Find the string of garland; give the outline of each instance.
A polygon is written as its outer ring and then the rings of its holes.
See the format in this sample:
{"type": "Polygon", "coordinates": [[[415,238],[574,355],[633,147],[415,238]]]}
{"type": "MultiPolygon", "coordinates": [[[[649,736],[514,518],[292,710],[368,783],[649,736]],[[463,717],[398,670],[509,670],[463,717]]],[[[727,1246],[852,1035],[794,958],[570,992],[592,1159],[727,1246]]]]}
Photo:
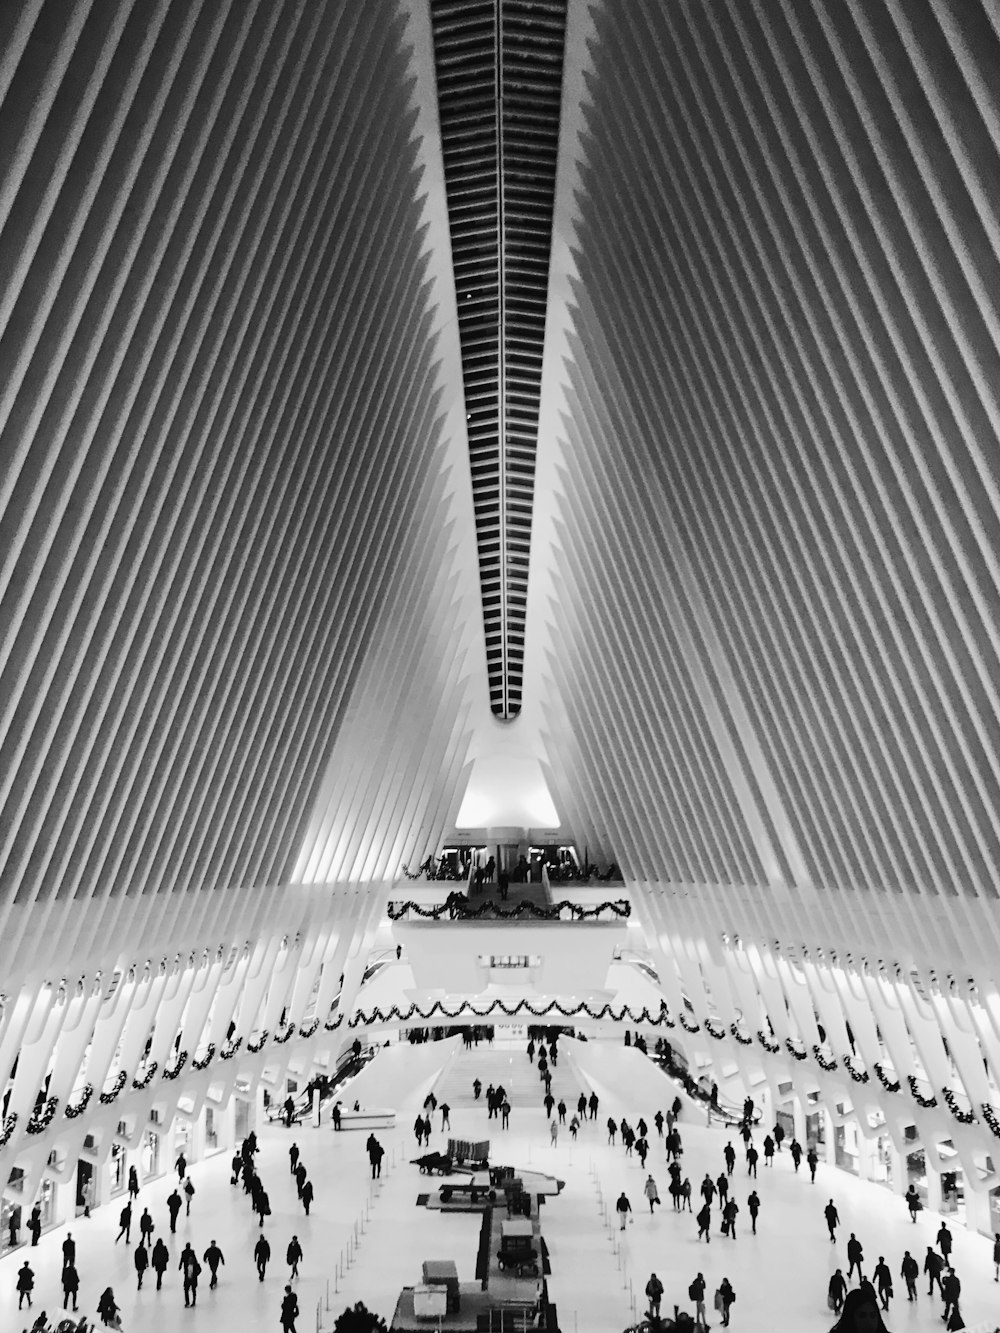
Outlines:
{"type": "Polygon", "coordinates": [[[691,1024],[682,1010],[678,1016],[681,1026],[690,1034],[694,1034],[700,1031],[700,1027],[697,1023],[691,1024]]]}
{"type": "Polygon", "coordinates": [[[854,1067],[849,1056],[843,1056],[843,1063],[853,1081],[860,1084],[864,1084],[868,1083],[870,1077],[867,1071],[857,1071],[854,1067]]]}
{"type": "Polygon", "coordinates": [[[981,1104],[984,1119],[995,1137],[1000,1138],[1000,1122],[994,1109],[990,1104],[986,1103],[981,1104]]]}
{"type": "Polygon", "coordinates": [[[724,1040],[727,1034],[724,1026],[720,1029],[714,1026],[711,1019],[705,1019],[703,1025],[707,1033],[715,1040],[724,1040]]]}
{"type": "Polygon", "coordinates": [[[79,1101],[74,1105],[68,1103],[64,1109],[64,1115],[69,1119],[75,1119],[85,1111],[90,1102],[95,1090],[93,1084],[88,1082],[84,1088],[79,1101]]]}
{"type": "Polygon", "coordinates": [[[318,1031],[320,1019],[316,1016],[308,1025],[298,1027],[299,1036],[303,1038],[310,1038],[318,1031]]]}
{"type": "Polygon", "coordinates": [[[144,1090],[151,1082],[159,1067],[157,1062],[153,1060],[147,1068],[145,1073],[141,1079],[133,1078],[132,1083],[133,1090],[144,1090]]]}
{"type": "Polygon", "coordinates": [[[243,1037],[236,1037],[232,1040],[226,1042],[220,1052],[220,1059],[225,1060],[230,1060],[237,1054],[243,1043],[243,1037]]]}
{"type": "Polygon", "coordinates": [[[338,1015],[338,1017],[332,1021],[326,1021],[323,1026],[325,1031],[335,1031],[344,1021],[342,1015],[338,1015]]]}
{"type": "Polygon", "coordinates": [[[424,872],[419,869],[415,872],[410,872],[406,864],[402,864],[402,869],[405,877],[409,880],[414,881],[422,878],[424,872]]]}
{"type": "Polygon", "coordinates": [[[182,1071],[188,1060],[188,1050],[183,1050],[179,1052],[175,1065],[171,1068],[163,1068],[162,1077],[169,1081],[176,1079],[182,1071]]]}
{"type": "Polygon", "coordinates": [[[812,1045],[812,1051],[815,1058],[820,1067],[827,1072],[832,1072],[838,1067],[838,1063],[835,1058],[826,1059],[819,1044],[812,1045]]]}
{"type": "Polygon", "coordinates": [[[740,1031],[735,1020],[730,1026],[730,1031],[732,1035],[739,1044],[746,1047],[753,1045],[753,1039],[748,1036],[744,1036],[740,1031]]]}
{"type": "Polygon", "coordinates": [[[0,1149],[4,1148],[12,1136],[18,1122],[18,1117],[17,1113],[11,1113],[4,1119],[3,1126],[3,1130],[0,1134],[0,1149]]]}
{"type": "Polygon", "coordinates": [[[942,1091],[942,1096],[944,1100],[955,1119],[964,1124],[974,1123],[976,1118],[971,1108],[967,1111],[963,1111],[958,1104],[953,1090],[946,1086],[942,1091]]]}
{"type": "Polygon", "coordinates": [[[762,1030],[757,1030],[757,1038],[762,1047],[770,1054],[776,1054],[780,1052],[780,1044],[776,1041],[772,1042],[767,1038],[762,1030]]]}
{"type": "Polygon", "coordinates": [[[51,1097],[45,1103],[43,1109],[33,1112],[26,1126],[27,1132],[32,1135],[40,1134],[47,1128],[54,1118],[59,1102],[58,1097],[51,1097]]]}
{"type": "Polygon", "coordinates": [[[296,1027],[294,1023],[289,1023],[283,1031],[276,1032],[273,1039],[275,1044],[283,1044],[289,1040],[295,1033],[296,1027]]]}
{"type": "Polygon", "coordinates": [[[270,1034],[268,1030],[264,1028],[256,1042],[247,1041],[247,1050],[251,1053],[258,1053],[268,1041],[270,1034]]]}
{"type": "Polygon", "coordinates": [[[885,1090],[891,1093],[898,1093],[901,1086],[899,1080],[892,1081],[887,1076],[881,1063],[877,1061],[872,1065],[876,1075],[885,1090]]]}
{"type": "Polygon", "coordinates": [[[806,1051],[799,1051],[793,1042],[791,1038],[785,1038],[785,1044],[786,1048],[793,1058],[799,1061],[804,1061],[807,1057],[806,1051]]]}
{"type": "Polygon", "coordinates": [[[907,1076],[908,1084],[913,1097],[921,1107],[928,1109],[937,1106],[937,1098],[933,1096],[926,1098],[921,1095],[918,1089],[917,1081],[915,1076],[911,1074],[907,1076]]]}
{"type": "Polygon", "coordinates": [[[107,1091],[102,1091],[99,1097],[100,1103],[104,1105],[110,1105],[116,1100],[124,1087],[127,1080],[127,1075],[125,1071],[121,1069],[116,1077],[111,1089],[107,1091]]]}
{"type": "Polygon", "coordinates": [[[403,902],[391,901],[386,905],[389,919],[395,921],[410,912],[419,917],[436,920],[447,914],[450,919],[472,920],[484,918],[513,919],[528,916],[534,919],[551,920],[560,919],[564,911],[568,911],[575,920],[593,919],[608,911],[620,918],[630,917],[632,905],[626,900],[606,901],[590,908],[565,900],[545,906],[526,901],[506,909],[491,899],[473,907],[464,896],[456,893],[450,901],[426,908],[411,900],[403,902]]]}
{"type": "Polygon", "coordinates": [[[414,1003],[402,1011],[394,1004],[387,1012],[378,1007],[367,1013],[358,1010],[348,1021],[348,1027],[370,1026],[393,1021],[407,1022],[415,1018],[427,1021],[437,1016],[451,1018],[470,1016],[485,1018],[497,1011],[511,1018],[524,1012],[539,1017],[557,1013],[564,1017],[574,1017],[584,1014],[595,1020],[609,1018],[615,1021],[628,1021],[637,1025],[660,1026],[664,1021],[664,1011],[654,1015],[645,1007],[637,1013],[627,1006],[617,1011],[607,1004],[596,1010],[584,1003],[574,1006],[565,1006],[556,1000],[542,1006],[523,999],[511,1006],[498,998],[485,1007],[473,1005],[467,1002],[451,1010],[439,1000],[424,1009],[414,1003]]]}
{"type": "Polygon", "coordinates": [[[204,1070],[213,1060],[216,1050],[216,1046],[214,1042],[209,1042],[204,1056],[200,1059],[192,1059],[192,1069],[199,1071],[204,1070]]]}

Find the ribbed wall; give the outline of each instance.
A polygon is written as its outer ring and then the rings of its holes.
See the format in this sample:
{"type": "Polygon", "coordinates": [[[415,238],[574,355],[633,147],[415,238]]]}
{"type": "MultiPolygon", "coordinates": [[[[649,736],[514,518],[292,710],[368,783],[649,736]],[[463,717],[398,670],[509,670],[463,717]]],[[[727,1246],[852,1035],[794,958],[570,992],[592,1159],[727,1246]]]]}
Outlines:
{"type": "Polygon", "coordinates": [[[757,882],[995,897],[1000,869],[1000,627],[997,622],[1000,507],[998,492],[1000,209],[997,199],[1000,47],[988,6],[915,0],[854,3],[671,3],[598,8],[583,120],[568,411],[563,425],[562,516],[556,534],[552,686],[571,710],[576,738],[552,737],[555,776],[586,765],[618,853],[636,874],[690,881],[757,882]]]}
{"type": "MultiPolygon", "coordinates": [[[[423,556],[429,504],[444,522],[441,398],[403,17],[389,0],[347,5],[214,0],[143,4],[60,2],[8,9],[0,85],[0,537],[0,902],[174,891],[286,881],[300,852],[309,814],[374,642],[383,637],[405,575],[425,571],[408,613],[418,621],[437,596],[423,556]]],[[[456,552],[441,548],[433,558],[438,578],[456,552]]]]}

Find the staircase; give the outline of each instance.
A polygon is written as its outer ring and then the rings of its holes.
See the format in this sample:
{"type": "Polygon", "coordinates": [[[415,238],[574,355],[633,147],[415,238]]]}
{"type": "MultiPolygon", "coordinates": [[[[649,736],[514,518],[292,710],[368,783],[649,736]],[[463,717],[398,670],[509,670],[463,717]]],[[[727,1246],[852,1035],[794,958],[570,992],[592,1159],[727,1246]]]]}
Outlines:
{"type": "MultiPolygon", "coordinates": [[[[526,1053],[526,1041],[496,1043],[491,1047],[481,1040],[480,1046],[458,1051],[451,1062],[442,1072],[433,1090],[439,1104],[446,1101],[453,1110],[477,1107],[472,1084],[477,1076],[483,1085],[478,1106],[487,1111],[486,1090],[490,1084],[503,1084],[512,1107],[543,1108],[544,1084],[538,1074],[537,1060],[530,1063],[526,1053]]],[[[567,1104],[567,1122],[572,1118],[581,1090],[590,1093],[574,1066],[569,1051],[572,1041],[559,1042],[558,1065],[548,1067],[552,1077],[551,1092],[557,1104],[562,1097],[567,1104]]]]}

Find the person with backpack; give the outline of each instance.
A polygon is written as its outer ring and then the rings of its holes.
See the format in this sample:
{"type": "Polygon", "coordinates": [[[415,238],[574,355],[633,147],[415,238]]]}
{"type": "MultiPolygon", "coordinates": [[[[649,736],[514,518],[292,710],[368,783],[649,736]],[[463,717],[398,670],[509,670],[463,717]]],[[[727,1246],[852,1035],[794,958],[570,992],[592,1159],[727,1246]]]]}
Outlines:
{"type": "Polygon", "coordinates": [[[697,1276],[690,1284],[688,1290],[689,1299],[695,1303],[695,1326],[707,1329],[707,1322],[705,1304],[706,1283],[702,1273],[698,1272],[697,1276]]]}
{"type": "Polygon", "coordinates": [[[185,1179],[182,1187],[186,1202],[186,1210],[185,1215],[190,1217],[191,1203],[196,1191],[192,1181],[188,1175],[185,1179]]]}
{"type": "Polygon", "coordinates": [[[928,1246],[923,1267],[923,1271],[928,1275],[929,1281],[928,1296],[932,1295],[935,1282],[937,1283],[939,1290],[942,1295],[941,1271],[945,1263],[932,1247],[928,1246]]]}
{"type": "Polygon", "coordinates": [[[649,1317],[654,1320],[659,1320],[660,1306],[664,1290],[663,1283],[653,1271],[645,1288],[645,1293],[650,1303],[649,1317]]]}

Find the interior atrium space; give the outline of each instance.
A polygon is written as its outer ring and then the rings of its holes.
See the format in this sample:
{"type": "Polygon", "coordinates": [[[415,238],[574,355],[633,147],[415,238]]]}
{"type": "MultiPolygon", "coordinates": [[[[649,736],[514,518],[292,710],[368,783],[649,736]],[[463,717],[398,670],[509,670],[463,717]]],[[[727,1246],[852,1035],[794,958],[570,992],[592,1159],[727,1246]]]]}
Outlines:
{"type": "Polygon", "coordinates": [[[0,1331],[210,1328],[226,1333],[617,1333],[1000,1329],[1000,163],[1000,11],[995,0],[20,0],[0,7],[0,1331]]]}

